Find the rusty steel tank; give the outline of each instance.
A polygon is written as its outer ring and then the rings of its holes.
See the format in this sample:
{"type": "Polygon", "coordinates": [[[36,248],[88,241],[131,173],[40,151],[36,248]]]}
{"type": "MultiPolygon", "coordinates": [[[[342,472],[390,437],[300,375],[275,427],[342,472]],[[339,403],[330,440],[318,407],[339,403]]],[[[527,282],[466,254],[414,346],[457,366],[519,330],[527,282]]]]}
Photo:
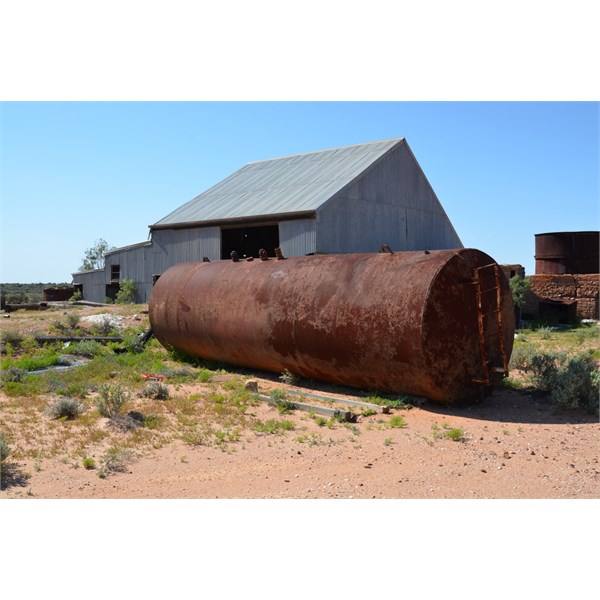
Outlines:
{"type": "Polygon", "coordinates": [[[578,232],[560,232],[535,234],[535,246],[536,274],[583,274],[598,273],[600,269],[599,257],[600,231],[582,231],[578,232]]]}
{"type": "Polygon", "coordinates": [[[514,313],[508,281],[497,264],[487,254],[475,249],[452,250],[362,254],[318,255],[273,259],[183,263],[169,268],[156,282],[149,301],[149,316],[154,334],[164,346],[177,348],[192,356],[278,373],[286,370],[303,377],[368,390],[424,396],[435,401],[452,403],[482,397],[506,374],[514,336],[514,313]]]}

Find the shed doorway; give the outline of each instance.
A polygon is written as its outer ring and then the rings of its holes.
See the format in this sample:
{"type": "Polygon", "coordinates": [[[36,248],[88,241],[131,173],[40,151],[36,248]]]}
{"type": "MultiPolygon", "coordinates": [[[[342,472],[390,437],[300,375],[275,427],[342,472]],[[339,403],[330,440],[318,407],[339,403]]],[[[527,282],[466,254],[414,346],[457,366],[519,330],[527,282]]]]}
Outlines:
{"type": "Polygon", "coordinates": [[[243,259],[251,257],[258,258],[260,249],[265,249],[270,257],[275,257],[275,248],[279,247],[279,233],[278,224],[273,225],[261,226],[251,226],[221,229],[221,260],[231,259],[231,251],[236,251],[240,259],[243,259]]]}

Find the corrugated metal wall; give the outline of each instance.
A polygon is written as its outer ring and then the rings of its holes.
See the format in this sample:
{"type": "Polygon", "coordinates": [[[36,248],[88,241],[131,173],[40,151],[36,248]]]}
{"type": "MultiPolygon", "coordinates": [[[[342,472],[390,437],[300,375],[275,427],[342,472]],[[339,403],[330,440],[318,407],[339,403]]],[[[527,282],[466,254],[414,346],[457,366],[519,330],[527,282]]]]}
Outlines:
{"type": "Polygon", "coordinates": [[[316,252],[316,219],[302,219],[279,222],[279,233],[280,247],[284,256],[303,256],[316,252]]]}
{"type": "Polygon", "coordinates": [[[212,261],[220,259],[220,227],[197,227],[189,229],[175,229],[155,230],[152,235],[152,244],[146,248],[144,280],[144,288],[147,301],[151,294],[153,277],[161,274],[170,267],[181,262],[200,261],[206,256],[212,261]]]}
{"type": "Polygon", "coordinates": [[[136,284],[136,302],[146,303],[150,295],[148,290],[152,288],[152,279],[148,280],[146,276],[145,260],[147,251],[150,247],[150,242],[145,242],[134,246],[123,248],[106,255],[105,266],[105,284],[109,284],[111,280],[111,271],[112,265],[119,265],[120,281],[124,279],[132,279],[136,284]]]}
{"type": "Polygon", "coordinates": [[[374,252],[385,242],[394,250],[411,250],[459,248],[463,247],[435,194],[406,145],[401,145],[378,162],[368,171],[317,210],[317,251],[321,253],[374,252]]]}
{"type": "Polygon", "coordinates": [[[98,270],[81,272],[73,274],[73,283],[83,285],[83,299],[93,302],[104,302],[106,297],[105,270],[100,269],[98,270]]]}

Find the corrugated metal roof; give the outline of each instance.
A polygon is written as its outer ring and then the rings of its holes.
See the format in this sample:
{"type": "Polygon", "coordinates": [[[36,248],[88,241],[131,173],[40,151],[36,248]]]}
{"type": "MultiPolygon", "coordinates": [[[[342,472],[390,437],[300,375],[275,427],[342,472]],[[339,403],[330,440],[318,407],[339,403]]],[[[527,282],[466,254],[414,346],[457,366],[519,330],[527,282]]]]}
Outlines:
{"type": "Polygon", "coordinates": [[[350,183],[389,150],[401,142],[403,138],[387,140],[249,163],[225,179],[177,209],[151,227],[163,227],[186,223],[197,223],[221,220],[307,212],[314,211],[337,192],[350,183]]]}

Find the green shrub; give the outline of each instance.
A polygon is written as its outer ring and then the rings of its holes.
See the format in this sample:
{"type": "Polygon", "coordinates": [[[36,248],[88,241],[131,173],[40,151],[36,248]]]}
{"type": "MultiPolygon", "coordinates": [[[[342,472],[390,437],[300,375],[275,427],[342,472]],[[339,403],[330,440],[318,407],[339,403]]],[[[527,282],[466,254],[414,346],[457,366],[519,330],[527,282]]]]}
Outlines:
{"type": "Polygon", "coordinates": [[[4,343],[10,344],[12,348],[16,350],[20,349],[26,337],[19,332],[14,330],[6,330],[1,334],[1,338],[4,343]]]}
{"type": "Polygon", "coordinates": [[[117,414],[111,417],[109,421],[109,426],[121,431],[125,432],[138,429],[145,426],[145,417],[142,413],[135,411],[130,411],[125,415],[121,414],[117,414]]]}
{"type": "Polygon", "coordinates": [[[83,410],[83,405],[77,399],[69,397],[64,397],[57,400],[48,408],[47,413],[51,418],[58,419],[66,419],[71,420],[80,415],[83,410]]]}
{"type": "Polygon", "coordinates": [[[292,401],[294,400],[286,399],[276,401],[276,406],[279,414],[285,414],[295,410],[296,404],[292,401]]]}
{"type": "Polygon", "coordinates": [[[530,281],[519,276],[515,275],[509,279],[509,284],[511,291],[513,302],[516,307],[521,308],[523,307],[526,301],[527,295],[530,289],[531,285],[530,281]]]}
{"type": "Polygon", "coordinates": [[[144,416],[144,426],[149,429],[157,429],[164,423],[164,418],[154,413],[149,414],[144,416]]]}
{"type": "Polygon", "coordinates": [[[136,287],[135,282],[131,279],[124,278],[120,283],[120,288],[116,295],[116,303],[121,304],[131,304],[135,303],[135,299],[136,287]]]}
{"type": "Polygon", "coordinates": [[[550,400],[560,407],[571,408],[581,407],[595,414],[599,414],[599,400],[600,388],[599,383],[600,375],[591,356],[584,353],[567,359],[564,365],[560,366],[553,378],[550,394],[550,400]]]}
{"type": "Polygon", "coordinates": [[[10,452],[10,448],[3,432],[0,431],[0,462],[2,462],[9,456],[10,452]]]}
{"type": "Polygon", "coordinates": [[[99,342],[94,340],[81,340],[67,349],[67,353],[90,358],[97,356],[106,355],[110,352],[109,350],[99,342]]]}
{"type": "Polygon", "coordinates": [[[213,376],[213,372],[205,368],[201,368],[198,373],[197,377],[198,381],[202,383],[206,383],[210,382],[213,376]]]}
{"type": "Polygon", "coordinates": [[[115,447],[109,447],[101,459],[102,468],[98,473],[99,477],[103,478],[113,472],[127,472],[128,464],[132,459],[132,452],[127,449],[123,449],[115,447]]]}
{"type": "Polygon", "coordinates": [[[96,407],[100,415],[104,417],[113,418],[118,416],[126,402],[130,400],[131,396],[128,390],[127,390],[118,384],[113,385],[105,384],[99,387],[99,395],[95,400],[96,407]]]}
{"type": "Polygon", "coordinates": [[[406,426],[406,422],[403,416],[401,415],[392,415],[387,423],[387,427],[390,428],[401,428],[406,426]]]}
{"type": "Polygon", "coordinates": [[[444,437],[445,437],[454,441],[464,441],[465,437],[465,433],[463,428],[458,427],[456,428],[448,428],[444,433],[444,437]]]}
{"type": "Polygon", "coordinates": [[[143,390],[143,394],[147,397],[152,399],[161,400],[165,400],[169,398],[169,389],[166,385],[162,383],[157,381],[153,381],[146,384],[143,390]]]}
{"type": "Polygon", "coordinates": [[[542,340],[549,340],[552,338],[552,334],[554,330],[549,326],[541,325],[543,326],[541,326],[537,328],[537,332],[542,340]]]}
{"type": "Polygon", "coordinates": [[[275,401],[278,402],[286,399],[287,395],[286,391],[280,388],[276,388],[272,390],[271,390],[269,394],[270,398],[275,401]]]}
{"type": "Polygon", "coordinates": [[[525,371],[530,367],[532,358],[538,351],[532,344],[515,344],[511,356],[509,364],[509,369],[515,369],[525,371]]]}
{"type": "Polygon", "coordinates": [[[144,352],[146,344],[142,338],[141,334],[133,334],[123,337],[123,344],[127,352],[134,354],[139,354],[144,352]]]}
{"type": "Polygon", "coordinates": [[[294,430],[295,426],[293,422],[288,420],[277,421],[276,419],[270,419],[264,422],[257,422],[254,426],[254,431],[261,433],[275,434],[279,434],[284,431],[294,430]]]}
{"type": "Polygon", "coordinates": [[[532,354],[528,362],[521,366],[521,370],[530,375],[533,383],[536,387],[549,393],[549,398],[552,403],[561,408],[583,408],[595,414],[599,414],[600,394],[600,374],[591,355],[588,352],[570,356],[563,352],[537,352],[532,354]]]}
{"type": "Polygon", "coordinates": [[[562,352],[537,352],[532,355],[529,366],[524,370],[531,373],[536,384],[541,389],[546,390],[550,390],[555,383],[556,377],[559,371],[563,366],[567,359],[567,355],[562,352]]]}
{"type": "Polygon", "coordinates": [[[391,396],[369,395],[364,400],[365,402],[382,406],[387,406],[396,409],[410,409],[416,406],[420,406],[424,400],[423,398],[407,396],[408,395],[391,396]]]}
{"type": "Polygon", "coordinates": [[[0,374],[0,381],[5,382],[21,382],[27,373],[25,369],[15,366],[10,366],[3,370],[0,374]]]}
{"type": "Polygon", "coordinates": [[[82,462],[83,465],[85,469],[92,470],[90,469],[95,469],[96,465],[96,463],[94,459],[90,457],[85,457],[82,462]]]}

